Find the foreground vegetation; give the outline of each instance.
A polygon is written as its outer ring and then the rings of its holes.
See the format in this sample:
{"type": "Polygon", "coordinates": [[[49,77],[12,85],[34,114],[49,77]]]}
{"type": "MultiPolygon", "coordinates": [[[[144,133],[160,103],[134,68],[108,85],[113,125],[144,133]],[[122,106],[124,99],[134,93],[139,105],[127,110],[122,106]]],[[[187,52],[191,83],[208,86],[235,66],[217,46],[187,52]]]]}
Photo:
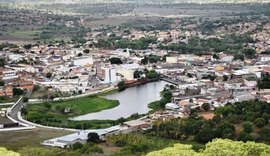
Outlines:
{"type": "Polygon", "coordinates": [[[155,151],[147,154],[147,156],[199,156],[208,156],[212,155],[219,156],[226,156],[230,155],[237,156],[265,156],[269,155],[270,151],[270,146],[265,144],[252,142],[248,142],[246,143],[238,141],[233,141],[226,139],[225,140],[221,139],[217,139],[213,141],[206,144],[206,148],[200,152],[196,152],[193,150],[191,145],[175,144],[174,147],[165,148],[165,149],[159,151],[155,151]]]}
{"type": "MultiPolygon", "coordinates": [[[[145,135],[138,133],[132,133],[130,134],[126,134],[114,135],[108,136],[106,142],[110,145],[112,145],[117,147],[121,147],[120,151],[114,154],[115,155],[119,156],[124,155],[122,156],[131,155],[144,155],[150,151],[162,149],[168,147],[173,146],[174,143],[181,143],[178,141],[174,140],[170,140],[162,138],[145,135]]],[[[188,142],[183,142],[186,143],[190,143],[195,146],[194,147],[193,149],[197,151],[204,148],[204,145],[196,143],[188,142]]]]}

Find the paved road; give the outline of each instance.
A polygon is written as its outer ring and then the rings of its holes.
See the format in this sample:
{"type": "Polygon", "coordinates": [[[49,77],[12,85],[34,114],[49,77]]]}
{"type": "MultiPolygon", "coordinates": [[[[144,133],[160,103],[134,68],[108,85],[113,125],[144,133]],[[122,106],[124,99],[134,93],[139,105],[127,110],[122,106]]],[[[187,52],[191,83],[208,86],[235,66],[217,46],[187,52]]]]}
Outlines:
{"type": "Polygon", "coordinates": [[[27,97],[25,98],[30,98],[31,95],[33,90],[32,89],[28,89],[26,94],[18,101],[17,101],[15,106],[14,106],[9,114],[11,118],[17,121],[24,123],[25,122],[21,121],[20,120],[18,117],[18,113],[25,104],[23,101],[24,98],[27,97]]]}

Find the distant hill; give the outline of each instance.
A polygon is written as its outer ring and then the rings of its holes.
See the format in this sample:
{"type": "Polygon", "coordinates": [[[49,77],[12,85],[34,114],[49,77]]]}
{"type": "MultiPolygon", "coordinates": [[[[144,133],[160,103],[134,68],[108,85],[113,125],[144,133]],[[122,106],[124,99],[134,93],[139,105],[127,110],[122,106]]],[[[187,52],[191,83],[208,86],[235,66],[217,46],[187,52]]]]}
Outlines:
{"type": "Polygon", "coordinates": [[[198,3],[202,4],[213,3],[270,3],[270,0],[38,0],[40,1],[34,0],[0,0],[0,3],[29,3],[44,4],[53,3],[64,3],[68,4],[75,3],[140,3],[159,4],[165,4],[184,3],[198,3]]]}

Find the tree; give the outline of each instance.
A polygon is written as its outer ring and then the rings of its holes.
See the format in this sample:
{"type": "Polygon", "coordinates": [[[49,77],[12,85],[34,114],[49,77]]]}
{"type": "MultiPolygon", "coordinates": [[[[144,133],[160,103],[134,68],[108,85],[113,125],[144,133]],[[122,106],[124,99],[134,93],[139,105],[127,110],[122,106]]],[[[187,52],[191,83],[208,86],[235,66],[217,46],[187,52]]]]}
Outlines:
{"type": "Polygon", "coordinates": [[[206,77],[212,81],[214,81],[216,78],[216,76],[214,75],[209,75],[206,77]]]}
{"type": "Polygon", "coordinates": [[[260,128],[266,125],[267,123],[265,119],[261,118],[257,118],[254,122],[254,125],[259,128],[260,128]]]}
{"type": "Polygon", "coordinates": [[[260,89],[270,89],[270,76],[268,75],[265,76],[261,79],[257,81],[257,87],[260,89]]]}
{"type": "Polygon", "coordinates": [[[202,107],[204,111],[209,111],[210,109],[210,104],[209,103],[206,103],[202,104],[202,107]]]}
{"type": "Polygon", "coordinates": [[[0,58],[0,67],[4,67],[6,64],[6,59],[4,58],[0,58]]]}
{"type": "Polygon", "coordinates": [[[125,81],[120,81],[118,84],[118,90],[121,91],[125,90],[126,86],[125,81]]]}
{"type": "Polygon", "coordinates": [[[0,81],[0,86],[4,86],[5,84],[5,82],[1,80],[0,81]]]}
{"type": "Polygon", "coordinates": [[[23,46],[24,48],[28,50],[32,48],[33,45],[31,44],[27,44],[23,46]]]}
{"type": "Polygon", "coordinates": [[[213,56],[214,59],[219,59],[219,58],[218,54],[214,53],[213,56]]]}
{"type": "Polygon", "coordinates": [[[223,75],[223,81],[227,81],[229,78],[227,75],[223,75]]]}
{"type": "Polygon", "coordinates": [[[12,151],[10,151],[3,147],[0,147],[0,155],[5,156],[20,156],[20,154],[12,151]]]}
{"type": "Polygon", "coordinates": [[[78,53],[77,56],[80,57],[84,54],[81,53],[78,53]]]}
{"type": "Polygon", "coordinates": [[[154,70],[150,70],[152,71],[147,71],[146,74],[146,78],[149,79],[158,79],[159,78],[159,74],[154,70]]]}
{"type": "Polygon", "coordinates": [[[52,72],[51,74],[50,72],[46,74],[46,78],[49,78],[49,80],[52,76],[52,72]]]}
{"type": "Polygon", "coordinates": [[[23,99],[24,104],[25,102],[26,104],[29,100],[29,98],[25,97],[23,99]]]}
{"type": "Polygon", "coordinates": [[[13,95],[23,95],[24,93],[24,91],[22,89],[18,88],[14,87],[16,88],[13,88],[13,95]]]}
{"type": "Polygon", "coordinates": [[[142,72],[137,70],[135,71],[134,72],[134,77],[135,79],[139,79],[141,76],[142,72]]]}
{"type": "Polygon", "coordinates": [[[243,125],[244,132],[249,133],[251,133],[253,130],[253,123],[251,122],[244,122],[243,125]]]}
{"type": "Polygon", "coordinates": [[[90,53],[90,50],[89,49],[85,49],[84,51],[83,49],[83,53],[87,53],[86,54],[90,53]]]}
{"type": "Polygon", "coordinates": [[[190,79],[191,78],[193,77],[191,73],[187,73],[187,75],[190,79]]]}
{"type": "Polygon", "coordinates": [[[213,130],[212,130],[209,128],[203,128],[205,129],[201,129],[197,135],[195,136],[195,140],[201,143],[206,143],[210,141],[214,138],[214,134],[213,130]]]}
{"type": "Polygon", "coordinates": [[[239,60],[244,61],[244,55],[240,54],[235,54],[234,56],[234,60],[239,60]]]}
{"type": "Polygon", "coordinates": [[[148,57],[145,56],[141,61],[141,63],[145,65],[148,64],[149,60],[148,62],[148,57]]]}
{"type": "Polygon", "coordinates": [[[254,138],[248,133],[244,132],[240,132],[239,137],[238,135],[238,140],[241,141],[245,142],[250,141],[254,141],[254,138]]]}
{"type": "Polygon", "coordinates": [[[270,151],[270,146],[266,144],[251,142],[243,143],[245,142],[239,141],[234,141],[227,139],[216,139],[206,144],[206,148],[197,153],[193,149],[191,145],[177,144],[176,144],[172,147],[168,147],[162,150],[156,151],[151,152],[146,155],[148,156],[213,156],[211,155],[220,156],[252,156],[265,156],[269,155],[270,151]]]}
{"type": "Polygon", "coordinates": [[[157,63],[158,59],[158,57],[154,55],[150,55],[152,56],[149,56],[148,61],[149,59],[149,63],[157,63]]]}
{"type": "Polygon", "coordinates": [[[79,142],[77,142],[73,144],[72,147],[73,150],[77,150],[82,148],[83,146],[84,145],[79,142]]]}
{"type": "Polygon", "coordinates": [[[121,59],[116,57],[113,57],[109,59],[110,63],[113,64],[123,64],[122,60],[121,59]]]}
{"type": "Polygon", "coordinates": [[[249,59],[255,58],[254,57],[256,53],[256,50],[252,49],[248,48],[250,49],[245,49],[243,50],[243,54],[249,59]]]}
{"type": "Polygon", "coordinates": [[[269,131],[270,133],[270,128],[263,128],[258,131],[259,136],[259,140],[263,141],[270,142],[270,135],[269,131]]]}
{"type": "Polygon", "coordinates": [[[98,143],[99,139],[99,135],[97,133],[93,132],[92,132],[88,134],[88,140],[86,141],[94,143],[98,143]]]}
{"type": "Polygon", "coordinates": [[[176,144],[172,147],[168,147],[162,150],[156,151],[151,152],[146,155],[148,156],[195,156],[197,153],[192,149],[192,145],[176,144]]]}

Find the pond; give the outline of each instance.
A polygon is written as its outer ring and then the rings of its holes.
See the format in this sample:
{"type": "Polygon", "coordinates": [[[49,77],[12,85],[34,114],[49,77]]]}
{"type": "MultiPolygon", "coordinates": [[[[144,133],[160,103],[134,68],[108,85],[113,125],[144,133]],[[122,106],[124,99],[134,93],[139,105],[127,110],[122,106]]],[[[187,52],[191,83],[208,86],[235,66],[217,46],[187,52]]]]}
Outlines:
{"type": "Polygon", "coordinates": [[[126,118],[136,113],[140,114],[144,114],[148,112],[150,109],[148,108],[148,104],[154,101],[160,100],[160,91],[162,91],[165,85],[170,83],[168,83],[164,81],[156,81],[158,82],[153,82],[129,88],[121,92],[116,93],[104,96],[104,98],[116,100],[119,100],[120,104],[120,105],[114,108],[101,111],[100,112],[92,113],[87,114],[72,118],[72,120],[75,120],[79,121],[84,120],[116,120],[122,117],[126,118]]]}

